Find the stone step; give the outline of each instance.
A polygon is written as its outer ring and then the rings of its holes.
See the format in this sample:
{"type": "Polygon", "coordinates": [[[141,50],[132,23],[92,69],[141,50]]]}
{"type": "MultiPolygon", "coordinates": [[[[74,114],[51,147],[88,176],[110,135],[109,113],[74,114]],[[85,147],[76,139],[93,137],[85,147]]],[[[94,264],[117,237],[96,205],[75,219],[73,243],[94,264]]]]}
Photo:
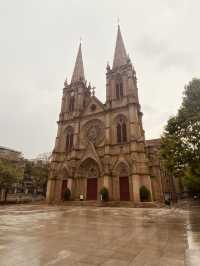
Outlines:
{"type": "Polygon", "coordinates": [[[101,207],[119,207],[138,208],[157,208],[164,207],[165,205],[161,203],[157,202],[143,202],[135,203],[131,201],[110,201],[106,202],[98,201],[83,201],[76,200],[72,201],[65,201],[60,205],[69,206],[82,206],[101,207]]]}

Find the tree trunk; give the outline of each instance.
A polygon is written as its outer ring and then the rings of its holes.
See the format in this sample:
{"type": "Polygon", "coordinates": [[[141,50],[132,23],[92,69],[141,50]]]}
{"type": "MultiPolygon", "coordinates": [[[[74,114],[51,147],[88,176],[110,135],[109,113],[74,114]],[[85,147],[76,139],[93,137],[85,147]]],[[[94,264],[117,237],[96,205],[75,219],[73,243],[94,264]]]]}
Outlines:
{"type": "Polygon", "coordinates": [[[5,196],[4,201],[6,202],[7,201],[8,189],[6,189],[5,192],[5,196]]]}
{"type": "Polygon", "coordinates": [[[0,190],[0,201],[4,201],[4,194],[5,192],[3,188],[0,190]]]}

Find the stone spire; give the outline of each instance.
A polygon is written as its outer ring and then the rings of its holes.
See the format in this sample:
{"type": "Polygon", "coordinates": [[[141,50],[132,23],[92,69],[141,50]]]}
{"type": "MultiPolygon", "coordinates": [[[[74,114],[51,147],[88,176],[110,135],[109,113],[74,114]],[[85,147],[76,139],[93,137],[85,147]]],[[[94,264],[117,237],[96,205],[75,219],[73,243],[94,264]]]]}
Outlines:
{"type": "Polygon", "coordinates": [[[73,83],[80,80],[85,80],[84,72],[83,61],[82,56],[81,43],[80,43],[78,52],[75,64],[74,71],[72,76],[71,83],[73,83]]]}
{"type": "Polygon", "coordinates": [[[128,57],[126,51],[123,40],[119,24],[118,27],[117,37],[115,50],[113,64],[113,69],[117,67],[119,67],[126,64],[127,62],[128,57]]]}

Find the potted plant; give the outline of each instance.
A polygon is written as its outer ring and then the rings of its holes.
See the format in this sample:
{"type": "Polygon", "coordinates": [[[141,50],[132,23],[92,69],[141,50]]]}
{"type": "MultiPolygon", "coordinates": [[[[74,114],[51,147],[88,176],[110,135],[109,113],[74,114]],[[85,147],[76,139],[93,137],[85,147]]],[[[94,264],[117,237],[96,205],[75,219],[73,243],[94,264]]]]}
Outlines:
{"type": "Polygon", "coordinates": [[[70,200],[71,196],[71,192],[69,188],[66,188],[65,192],[64,193],[64,201],[66,201],[70,200]]]}
{"type": "Polygon", "coordinates": [[[150,191],[146,188],[147,187],[143,185],[143,186],[140,187],[140,198],[142,202],[149,201],[150,199],[150,191]]]}
{"type": "Polygon", "coordinates": [[[104,201],[108,201],[109,199],[109,192],[107,188],[106,187],[102,187],[100,191],[101,200],[104,201]]]}

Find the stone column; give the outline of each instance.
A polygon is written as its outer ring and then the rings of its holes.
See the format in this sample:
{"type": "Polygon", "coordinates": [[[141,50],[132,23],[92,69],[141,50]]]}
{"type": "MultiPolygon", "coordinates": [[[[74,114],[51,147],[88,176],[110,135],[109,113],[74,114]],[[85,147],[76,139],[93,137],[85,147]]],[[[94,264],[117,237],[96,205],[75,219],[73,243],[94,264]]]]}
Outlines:
{"type": "Polygon", "coordinates": [[[61,196],[62,188],[62,180],[58,179],[57,179],[55,183],[55,200],[56,202],[60,202],[61,200],[62,194],[61,196]]]}
{"type": "Polygon", "coordinates": [[[5,189],[1,189],[0,193],[1,191],[1,194],[0,201],[4,201],[5,197],[5,189]]]}
{"type": "Polygon", "coordinates": [[[55,179],[49,179],[47,185],[46,200],[48,203],[52,203],[54,200],[54,198],[55,194],[54,196],[55,186],[55,179]]]}
{"type": "Polygon", "coordinates": [[[112,181],[113,187],[112,196],[114,201],[118,201],[120,200],[119,185],[119,177],[117,176],[113,176],[112,181]]]}
{"type": "Polygon", "coordinates": [[[134,202],[140,202],[140,191],[139,193],[140,189],[140,176],[138,175],[132,175],[132,179],[133,191],[133,198],[134,202]]]}
{"type": "Polygon", "coordinates": [[[67,183],[68,182],[67,186],[70,190],[71,191],[72,191],[72,187],[73,179],[72,178],[68,178],[68,179],[67,183]]]}
{"type": "Polygon", "coordinates": [[[109,176],[105,175],[103,179],[103,186],[107,188],[109,191],[109,176]]]}
{"type": "Polygon", "coordinates": [[[75,123],[74,126],[74,141],[73,146],[74,144],[75,149],[78,149],[79,145],[79,137],[80,133],[79,128],[79,123],[75,123]]]}
{"type": "Polygon", "coordinates": [[[141,135],[140,125],[137,112],[137,106],[132,104],[129,107],[129,130],[130,140],[135,140],[135,138],[139,138],[141,135]]]}
{"type": "Polygon", "coordinates": [[[106,113],[105,120],[105,153],[107,156],[110,152],[110,148],[109,145],[111,142],[111,134],[110,129],[111,131],[110,122],[110,114],[108,113],[106,113]]]}
{"type": "Polygon", "coordinates": [[[151,180],[149,175],[145,175],[147,176],[143,176],[142,181],[142,185],[144,185],[150,192],[151,201],[153,201],[152,188],[151,180]]]}

